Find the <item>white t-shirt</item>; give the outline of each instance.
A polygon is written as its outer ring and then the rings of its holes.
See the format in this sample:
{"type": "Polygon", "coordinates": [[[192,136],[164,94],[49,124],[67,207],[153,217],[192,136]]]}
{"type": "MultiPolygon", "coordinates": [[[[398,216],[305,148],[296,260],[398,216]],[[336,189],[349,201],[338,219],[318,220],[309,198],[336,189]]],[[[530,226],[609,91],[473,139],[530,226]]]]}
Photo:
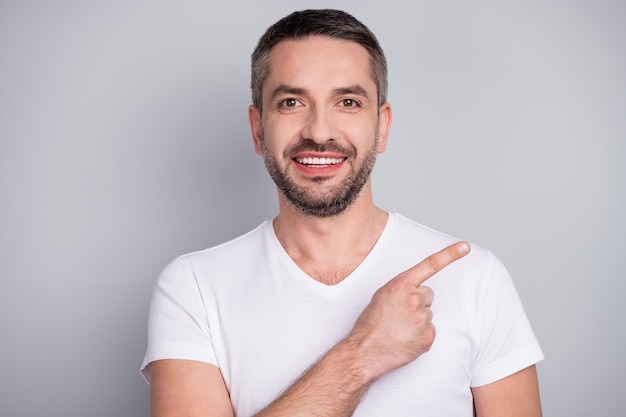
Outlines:
{"type": "MultiPolygon", "coordinates": [[[[150,310],[148,347],[141,372],[150,381],[149,362],[161,359],[186,359],[206,362],[218,366],[222,372],[236,416],[241,417],[253,415],[268,404],[334,345],[347,335],[376,290],[398,274],[456,240],[413,222],[397,214],[390,214],[388,222],[379,240],[363,262],[346,278],[337,285],[329,286],[312,279],[297,266],[280,245],[269,221],[243,236],[219,246],[179,257],[166,267],[156,285],[150,310]]],[[[383,376],[371,386],[354,413],[354,417],[407,416],[473,417],[471,388],[494,382],[543,359],[543,354],[529,324],[511,279],[502,264],[487,250],[474,246],[470,254],[439,272],[424,283],[434,290],[433,319],[437,332],[432,348],[413,362],[383,376]]]]}

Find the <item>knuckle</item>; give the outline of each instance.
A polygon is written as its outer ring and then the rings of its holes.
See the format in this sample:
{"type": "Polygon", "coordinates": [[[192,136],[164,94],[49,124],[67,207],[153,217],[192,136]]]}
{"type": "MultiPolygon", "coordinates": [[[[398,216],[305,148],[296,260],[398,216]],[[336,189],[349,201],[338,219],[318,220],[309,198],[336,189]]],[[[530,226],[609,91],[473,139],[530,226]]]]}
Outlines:
{"type": "Polygon", "coordinates": [[[409,274],[402,274],[386,284],[390,291],[394,293],[401,293],[405,292],[410,289],[412,285],[409,274]]]}
{"type": "Polygon", "coordinates": [[[441,268],[440,264],[437,259],[433,256],[430,256],[425,259],[422,263],[426,268],[434,272],[436,272],[441,268]]]}
{"type": "Polygon", "coordinates": [[[423,305],[427,305],[431,304],[434,298],[434,294],[433,290],[429,287],[425,286],[421,286],[417,288],[417,293],[416,293],[418,298],[423,305]]]}
{"type": "Polygon", "coordinates": [[[425,310],[426,309],[419,309],[415,314],[415,320],[418,324],[422,326],[426,325],[429,321],[428,320],[428,315],[425,310]]]}
{"type": "Polygon", "coordinates": [[[416,312],[415,316],[416,320],[420,325],[424,326],[428,326],[431,324],[432,320],[432,314],[430,310],[430,309],[425,308],[421,308],[416,312]]]}
{"type": "Polygon", "coordinates": [[[431,342],[430,343],[431,345],[434,341],[436,334],[436,330],[434,325],[432,324],[430,324],[427,329],[426,332],[427,339],[431,342]]]}

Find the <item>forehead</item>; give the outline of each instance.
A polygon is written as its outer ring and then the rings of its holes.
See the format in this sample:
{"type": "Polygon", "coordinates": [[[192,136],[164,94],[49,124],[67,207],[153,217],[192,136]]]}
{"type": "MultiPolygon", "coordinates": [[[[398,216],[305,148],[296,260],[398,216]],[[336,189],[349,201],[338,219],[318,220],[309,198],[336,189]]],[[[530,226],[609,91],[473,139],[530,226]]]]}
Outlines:
{"type": "Polygon", "coordinates": [[[298,40],[291,39],[282,41],[272,48],[269,57],[269,73],[264,84],[264,92],[278,85],[284,84],[301,88],[313,88],[318,89],[324,86],[330,90],[351,85],[359,85],[368,90],[372,89],[375,94],[376,86],[372,77],[371,58],[367,50],[356,42],[322,36],[312,36],[298,40]]]}

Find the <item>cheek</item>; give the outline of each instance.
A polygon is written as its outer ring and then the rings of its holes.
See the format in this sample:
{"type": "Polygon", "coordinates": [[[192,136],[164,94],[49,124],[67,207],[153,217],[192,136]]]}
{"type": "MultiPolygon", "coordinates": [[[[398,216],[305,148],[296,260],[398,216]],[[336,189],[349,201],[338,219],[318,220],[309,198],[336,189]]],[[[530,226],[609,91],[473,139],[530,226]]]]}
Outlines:
{"type": "Polygon", "coordinates": [[[368,120],[367,122],[357,123],[352,124],[349,126],[345,126],[343,130],[346,136],[353,142],[355,146],[363,148],[363,147],[370,148],[373,146],[375,138],[378,134],[378,129],[377,125],[368,120]]]}
{"type": "Polygon", "coordinates": [[[294,120],[277,120],[269,118],[263,124],[263,135],[266,145],[270,150],[274,151],[277,149],[282,149],[292,142],[300,139],[301,126],[294,122],[294,120]]]}

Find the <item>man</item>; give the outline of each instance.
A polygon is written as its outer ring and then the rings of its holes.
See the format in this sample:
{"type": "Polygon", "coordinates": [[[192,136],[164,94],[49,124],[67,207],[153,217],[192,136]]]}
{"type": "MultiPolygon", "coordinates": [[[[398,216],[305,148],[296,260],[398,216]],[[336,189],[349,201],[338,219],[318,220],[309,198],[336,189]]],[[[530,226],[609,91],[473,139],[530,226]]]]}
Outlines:
{"type": "Polygon", "coordinates": [[[150,312],[149,345],[142,371],[151,384],[153,417],[174,416],[454,416],[513,416],[541,416],[535,363],[543,357],[506,270],[488,251],[450,238],[373,205],[370,176],[377,154],[386,150],[392,110],[386,101],[387,73],[384,55],[374,35],[352,16],[332,9],[292,13],[268,29],[252,55],[252,96],[249,118],[255,149],[262,157],[279,191],[279,215],[246,235],[217,247],[180,257],[165,268],[156,287],[150,312]]]}

